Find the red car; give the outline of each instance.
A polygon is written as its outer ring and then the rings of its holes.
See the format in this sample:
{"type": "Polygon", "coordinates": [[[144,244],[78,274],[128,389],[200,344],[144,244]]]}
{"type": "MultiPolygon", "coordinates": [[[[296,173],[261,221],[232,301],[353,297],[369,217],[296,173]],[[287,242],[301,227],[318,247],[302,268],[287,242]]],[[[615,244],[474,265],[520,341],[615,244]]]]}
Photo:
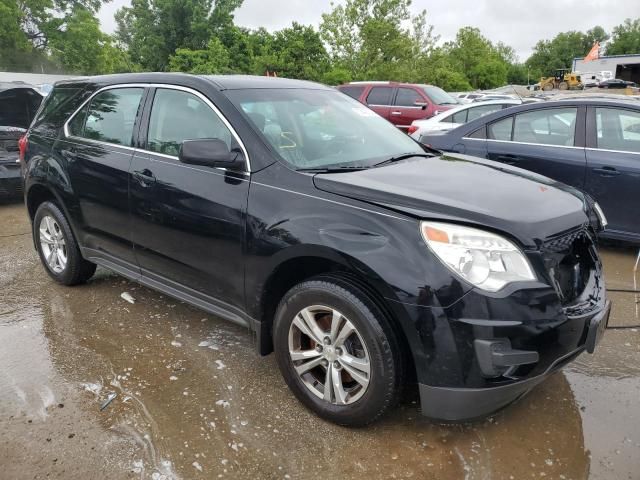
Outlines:
{"type": "Polygon", "coordinates": [[[391,82],[370,81],[372,82],[353,82],[336,87],[342,92],[358,100],[401,129],[407,131],[414,120],[429,118],[439,113],[459,105],[457,101],[443,90],[438,87],[429,85],[391,82]]]}

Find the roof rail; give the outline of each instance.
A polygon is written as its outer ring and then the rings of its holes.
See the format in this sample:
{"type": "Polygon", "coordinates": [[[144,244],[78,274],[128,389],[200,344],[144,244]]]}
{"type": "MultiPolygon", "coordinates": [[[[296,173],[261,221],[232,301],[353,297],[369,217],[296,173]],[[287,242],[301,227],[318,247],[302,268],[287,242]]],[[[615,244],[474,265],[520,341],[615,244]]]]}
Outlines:
{"type": "Polygon", "coordinates": [[[388,84],[393,83],[390,81],[351,81],[353,82],[349,82],[349,84],[388,84]]]}

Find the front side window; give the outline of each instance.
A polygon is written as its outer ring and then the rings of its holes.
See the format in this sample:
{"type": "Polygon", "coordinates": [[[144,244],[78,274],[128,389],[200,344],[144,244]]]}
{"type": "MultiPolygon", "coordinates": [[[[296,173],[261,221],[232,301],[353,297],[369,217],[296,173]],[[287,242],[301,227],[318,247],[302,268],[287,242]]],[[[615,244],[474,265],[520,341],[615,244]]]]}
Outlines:
{"type": "Polygon", "coordinates": [[[147,143],[147,150],[178,157],[182,143],[186,140],[203,139],[218,139],[224,141],[231,151],[232,145],[232,133],[217,114],[199,97],[191,93],[178,90],[159,88],[155,94],[149,124],[147,143]]]}
{"type": "Polygon", "coordinates": [[[454,98],[439,87],[431,86],[424,86],[423,90],[427,96],[434,104],[439,105],[457,105],[458,103],[454,98]]]}
{"type": "Polygon", "coordinates": [[[553,145],[568,146],[574,146],[575,129],[577,114],[577,108],[573,107],[571,108],[558,108],[537,110],[516,115],[513,132],[513,141],[518,142],[553,145]]]}
{"type": "Polygon", "coordinates": [[[143,88],[119,88],[105,91],[98,94],[91,100],[87,114],[82,137],[99,141],[126,146],[131,146],[135,121],[143,92],[143,88]]]}
{"type": "Polygon", "coordinates": [[[425,154],[424,150],[412,139],[383,118],[357,101],[335,91],[304,89],[245,89],[224,91],[226,95],[247,118],[281,159],[296,169],[337,167],[338,166],[367,167],[391,157],[406,154],[425,154]]]}
{"type": "Polygon", "coordinates": [[[421,103],[426,103],[422,97],[413,89],[409,88],[399,88],[396,95],[395,106],[401,106],[410,107],[417,106],[421,103]]]}
{"type": "Polygon", "coordinates": [[[616,150],[640,153],[640,112],[630,110],[613,108],[596,108],[597,147],[603,149],[616,150]]]}
{"type": "Polygon", "coordinates": [[[369,93],[367,97],[367,104],[372,105],[382,105],[385,106],[391,104],[392,87],[373,87],[369,93]]]}

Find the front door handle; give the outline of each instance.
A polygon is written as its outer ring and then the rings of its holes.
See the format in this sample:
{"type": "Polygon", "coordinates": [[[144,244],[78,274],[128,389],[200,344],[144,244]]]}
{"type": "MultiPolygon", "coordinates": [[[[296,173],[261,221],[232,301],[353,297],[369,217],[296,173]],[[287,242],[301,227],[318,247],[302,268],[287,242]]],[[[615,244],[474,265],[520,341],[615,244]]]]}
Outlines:
{"type": "Polygon", "coordinates": [[[606,167],[598,168],[593,168],[592,171],[597,174],[604,177],[610,177],[620,175],[619,171],[613,167],[604,166],[606,167]]]}
{"type": "Polygon", "coordinates": [[[150,186],[156,182],[156,178],[153,174],[149,169],[145,169],[140,171],[133,171],[133,175],[140,184],[141,186],[146,187],[150,186]]]}
{"type": "Polygon", "coordinates": [[[398,111],[391,111],[391,113],[390,111],[391,115],[402,115],[402,112],[398,111]]]}

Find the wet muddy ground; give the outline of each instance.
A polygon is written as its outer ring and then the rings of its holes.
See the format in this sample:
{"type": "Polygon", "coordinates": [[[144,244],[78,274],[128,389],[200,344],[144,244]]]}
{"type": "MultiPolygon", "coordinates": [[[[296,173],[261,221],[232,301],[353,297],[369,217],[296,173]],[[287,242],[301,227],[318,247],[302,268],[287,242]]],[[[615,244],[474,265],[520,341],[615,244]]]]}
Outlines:
{"type": "MultiPolygon", "coordinates": [[[[511,407],[485,421],[471,425],[443,426],[422,418],[415,400],[410,398],[380,422],[366,429],[347,429],[328,424],[307,411],[293,398],[280,376],[273,356],[258,357],[248,331],[100,269],[88,285],[68,288],[54,284],[44,272],[33,249],[26,212],[21,204],[0,205],[0,444],[0,479],[176,478],[293,479],[304,478],[535,479],[640,479],[640,328],[609,329],[594,356],[586,354],[511,407]],[[135,299],[133,305],[120,297],[125,291],[135,299]]],[[[604,248],[608,286],[613,289],[634,289],[633,267],[636,254],[632,249],[604,248]]],[[[611,326],[640,325],[638,298],[632,293],[612,292],[615,303],[611,326]]]]}

